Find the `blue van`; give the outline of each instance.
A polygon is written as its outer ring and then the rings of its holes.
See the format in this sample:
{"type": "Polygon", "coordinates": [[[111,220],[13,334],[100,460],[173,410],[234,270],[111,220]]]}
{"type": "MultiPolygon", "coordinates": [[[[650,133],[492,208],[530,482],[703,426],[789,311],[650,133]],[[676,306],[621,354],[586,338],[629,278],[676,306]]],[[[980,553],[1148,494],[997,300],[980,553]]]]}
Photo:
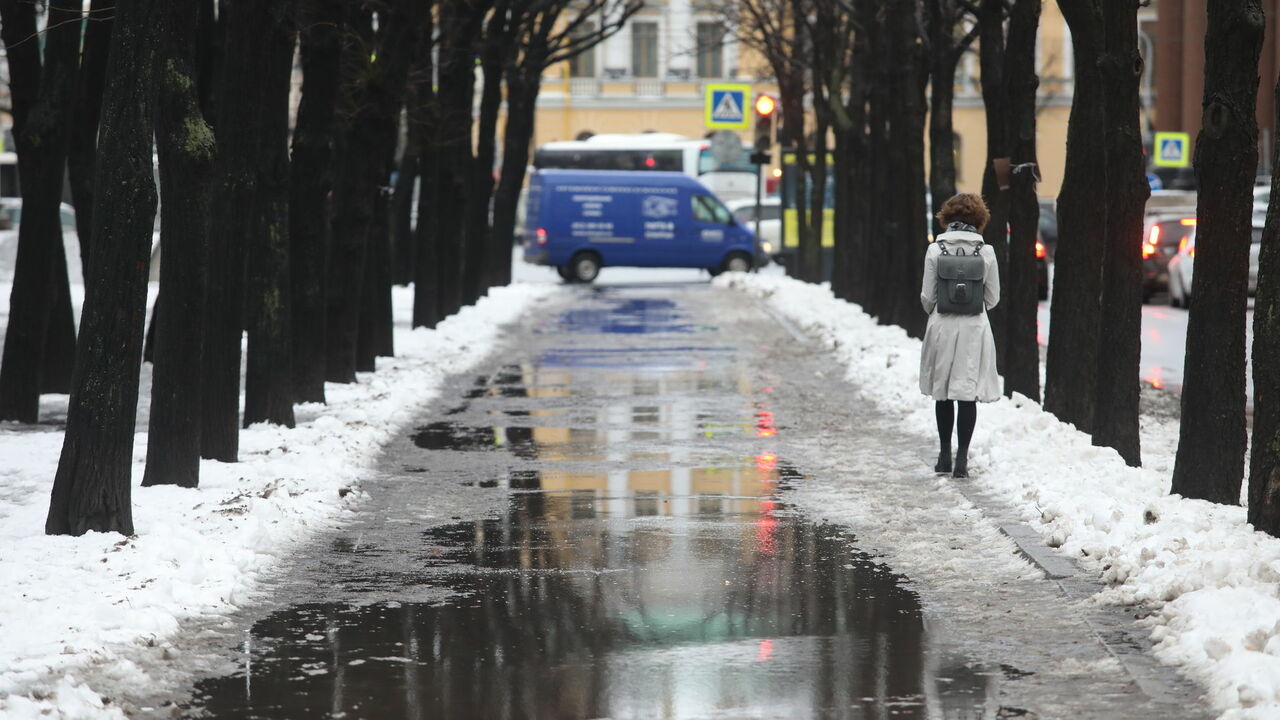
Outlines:
{"type": "Polygon", "coordinates": [[[725,270],[746,271],[753,266],[757,248],[752,231],[736,222],[724,205],[696,179],[677,172],[554,170],[537,170],[531,177],[526,202],[525,261],[555,267],[567,282],[591,282],[604,266],[705,268],[714,275],[725,270]]]}

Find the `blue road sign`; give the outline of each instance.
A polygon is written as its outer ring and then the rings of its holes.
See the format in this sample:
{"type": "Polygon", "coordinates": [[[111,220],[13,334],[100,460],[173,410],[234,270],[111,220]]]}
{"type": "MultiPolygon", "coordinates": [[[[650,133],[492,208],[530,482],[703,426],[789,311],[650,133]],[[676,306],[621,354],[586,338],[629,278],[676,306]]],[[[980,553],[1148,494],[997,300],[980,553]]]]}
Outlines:
{"type": "Polygon", "coordinates": [[[705,126],[711,129],[746,129],[750,126],[747,110],[750,100],[751,86],[747,84],[711,84],[706,87],[705,102],[705,126]]]}

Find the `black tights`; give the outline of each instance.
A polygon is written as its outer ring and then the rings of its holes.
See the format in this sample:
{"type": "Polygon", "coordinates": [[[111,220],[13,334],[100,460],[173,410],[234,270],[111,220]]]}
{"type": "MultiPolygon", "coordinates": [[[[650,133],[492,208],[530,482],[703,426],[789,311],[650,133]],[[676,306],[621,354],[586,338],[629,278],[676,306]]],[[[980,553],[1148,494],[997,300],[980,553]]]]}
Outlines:
{"type": "MultiPolygon", "coordinates": [[[[976,401],[957,401],[959,405],[958,440],[957,454],[966,454],[976,422],[976,401]]],[[[939,401],[934,404],[941,449],[944,454],[950,454],[952,429],[955,411],[953,401],[939,401]]]]}

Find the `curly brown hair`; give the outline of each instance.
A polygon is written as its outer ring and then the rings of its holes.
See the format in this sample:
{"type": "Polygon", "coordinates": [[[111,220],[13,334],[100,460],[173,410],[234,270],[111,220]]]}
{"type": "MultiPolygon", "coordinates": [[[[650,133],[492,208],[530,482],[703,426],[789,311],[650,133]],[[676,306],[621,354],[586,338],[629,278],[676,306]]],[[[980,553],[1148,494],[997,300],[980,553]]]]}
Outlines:
{"type": "Polygon", "coordinates": [[[954,222],[960,222],[973,226],[981,233],[990,218],[989,211],[983,200],[979,195],[970,193],[961,193],[950,198],[945,201],[935,217],[945,227],[954,222]]]}

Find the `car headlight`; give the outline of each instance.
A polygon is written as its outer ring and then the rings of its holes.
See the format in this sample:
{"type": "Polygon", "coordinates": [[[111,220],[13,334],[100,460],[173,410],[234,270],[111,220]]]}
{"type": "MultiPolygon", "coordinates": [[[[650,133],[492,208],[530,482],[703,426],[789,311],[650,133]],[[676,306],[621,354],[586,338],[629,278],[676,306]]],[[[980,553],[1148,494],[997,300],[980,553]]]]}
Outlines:
{"type": "Polygon", "coordinates": [[[773,248],[772,243],[768,241],[761,242],[761,247],[764,252],[772,254],[773,252],[773,248]]]}

